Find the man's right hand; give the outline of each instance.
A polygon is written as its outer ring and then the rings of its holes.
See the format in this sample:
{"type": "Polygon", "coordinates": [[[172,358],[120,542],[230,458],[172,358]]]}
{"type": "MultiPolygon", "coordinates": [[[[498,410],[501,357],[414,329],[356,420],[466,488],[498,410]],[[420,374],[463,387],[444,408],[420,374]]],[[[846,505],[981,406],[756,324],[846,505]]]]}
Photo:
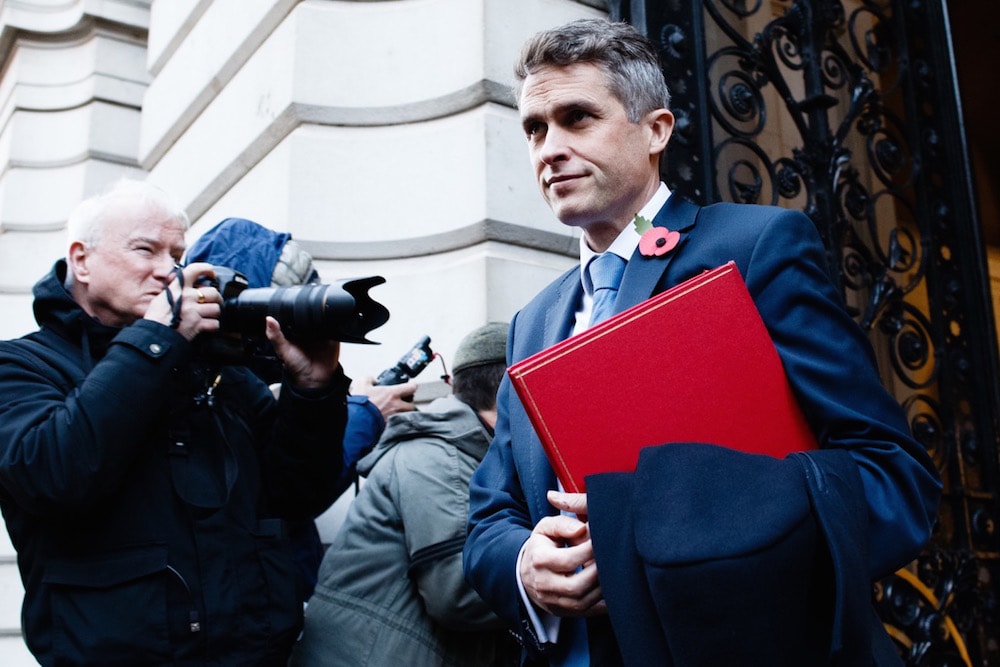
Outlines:
{"type": "Polygon", "coordinates": [[[219,330],[222,298],[217,289],[208,286],[196,287],[195,282],[201,277],[215,278],[213,266],[207,263],[193,263],[182,269],[184,286],[181,290],[175,274],[162,291],[150,304],[144,318],[170,326],[174,313],[165,293],[169,290],[175,303],[181,297],[180,319],[176,327],[178,332],[190,341],[201,332],[219,330]]]}
{"type": "MultiPolygon", "coordinates": [[[[523,548],[519,573],[523,587],[529,598],[541,609],[556,616],[582,617],[606,614],[607,610],[598,579],[588,524],[574,517],[565,515],[544,517],[537,524],[523,548]]],[[[558,494],[550,492],[549,501],[561,509],[580,507],[586,512],[586,503],[584,494],[558,494]],[[583,500],[577,503],[575,496],[582,496],[583,500]]]]}
{"type": "Polygon", "coordinates": [[[414,410],[413,397],[417,389],[417,384],[412,380],[404,383],[393,385],[376,385],[374,377],[366,377],[352,384],[352,393],[366,396],[369,400],[380,412],[384,419],[391,415],[414,410]]]}

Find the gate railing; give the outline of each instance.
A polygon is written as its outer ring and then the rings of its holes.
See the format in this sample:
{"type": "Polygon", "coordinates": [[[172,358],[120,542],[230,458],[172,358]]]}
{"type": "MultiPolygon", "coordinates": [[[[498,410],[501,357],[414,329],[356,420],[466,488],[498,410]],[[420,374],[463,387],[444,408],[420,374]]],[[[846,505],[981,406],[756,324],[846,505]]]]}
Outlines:
{"type": "Polygon", "coordinates": [[[828,269],[857,321],[870,334],[885,384],[906,409],[914,436],[927,448],[940,470],[946,487],[933,540],[918,561],[874,587],[879,613],[909,665],[1000,665],[1000,464],[998,460],[1000,397],[996,336],[951,51],[946,7],[943,0],[609,0],[611,18],[630,21],[659,45],[677,122],[662,172],[670,188],[701,203],[721,200],[778,205],[802,210],[814,221],[827,247],[828,269]]]}

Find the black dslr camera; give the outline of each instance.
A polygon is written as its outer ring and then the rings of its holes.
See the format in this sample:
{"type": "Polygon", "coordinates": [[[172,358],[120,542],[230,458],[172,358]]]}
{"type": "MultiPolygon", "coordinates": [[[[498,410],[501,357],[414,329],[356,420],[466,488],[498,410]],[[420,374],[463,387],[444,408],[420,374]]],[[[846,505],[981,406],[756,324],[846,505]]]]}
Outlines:
{"type": "Polygon", "coordinates": [[[265,334],[265,316],[272,316],[278,321],[284,334],[289,340],[300,342],[331,340],[353,343],[374,344],[366,337],[370,331],[384,324],[389,319],[389,310],[368,295],[367,290],[386,281],[382,276],[349,279],[327,284],[258,288],[249,288],[246,276],[229,268],[216,266],[214,279],[202,276],[194,286],[212,286],[219,291],[223,299],[219,334],[197,336],[203,356],[216,363],[250,363],[254,358],[274,357],[265,334]]]}

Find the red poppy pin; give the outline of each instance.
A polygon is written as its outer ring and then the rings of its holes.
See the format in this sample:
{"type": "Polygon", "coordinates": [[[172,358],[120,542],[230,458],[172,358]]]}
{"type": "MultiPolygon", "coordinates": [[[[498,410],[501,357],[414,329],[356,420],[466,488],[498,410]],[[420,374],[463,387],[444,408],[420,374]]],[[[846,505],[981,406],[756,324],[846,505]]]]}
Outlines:
{"type": "Polygon", "coordinates": [[[634,221],[635,228],[641,235],[638,246],[642,256],[649,257],[657,257],[665,255],[676,247],[680,238],[679,232],[670,230],[664,227],[653,227],[649,220],[640,215],[636,215],[634,221]]]}

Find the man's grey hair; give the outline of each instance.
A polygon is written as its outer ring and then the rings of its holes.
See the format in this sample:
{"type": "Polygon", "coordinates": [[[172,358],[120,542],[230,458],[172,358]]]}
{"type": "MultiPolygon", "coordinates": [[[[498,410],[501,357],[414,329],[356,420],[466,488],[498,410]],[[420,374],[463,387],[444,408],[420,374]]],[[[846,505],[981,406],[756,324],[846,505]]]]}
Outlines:
{"type": "Polygon", "coordinates": [[[520,102],[523,84],[527,76],[546,66],[560,67],[580,63],[592,63],[606,71],[610,91],[623,104],[630,122],[637,123],[649,112],[662,108],[669,108],[670,96],[654,44],[628,24],[600,19],[581,19],[562,26],[540,32],[527,41],[515,66],[515,99],[520,102]]]}
{"type": "Polygon", "coordinates": [[[67,224],[67,249],[75,242],[81,242],[90,247],[95,247],[99,245],[106,223],[118,213],[118,205],[125,202],[139,203],[147,213],[158,217],[176,220],[185,230],[190,226],[190,221],[185,211],[177,205],[164,190],[150,183],[133,179],[124,178],[117,181],[106,190],[83,201],[70,214],[67,224]]]}

